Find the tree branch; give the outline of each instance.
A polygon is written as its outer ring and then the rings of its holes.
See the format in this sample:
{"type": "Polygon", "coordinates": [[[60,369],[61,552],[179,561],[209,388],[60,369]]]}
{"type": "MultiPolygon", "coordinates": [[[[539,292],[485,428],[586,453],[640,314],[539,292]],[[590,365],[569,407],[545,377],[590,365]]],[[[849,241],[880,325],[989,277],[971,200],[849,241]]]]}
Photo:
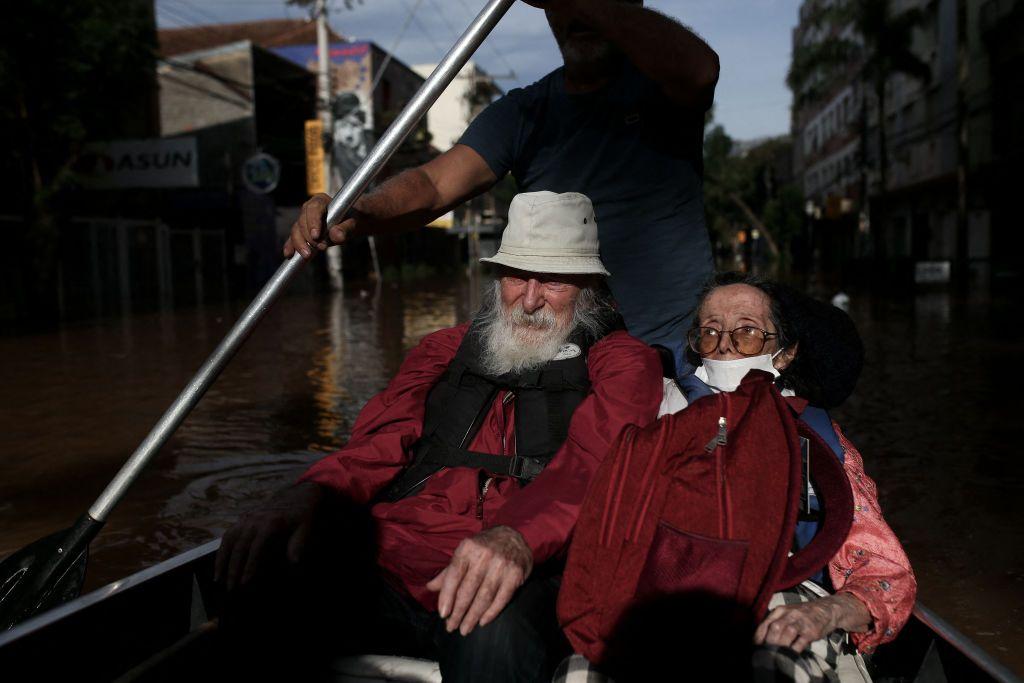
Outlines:
{"type": "Polygon", "coordinates": [[[764,224],[756,215],[742,198],[735,192],[729,192],[728,196],[744,215],[753,225],[755,229],[762,233],[774,258],[778,258],[780,254],[778,247],[770,232],[764,224]]]}

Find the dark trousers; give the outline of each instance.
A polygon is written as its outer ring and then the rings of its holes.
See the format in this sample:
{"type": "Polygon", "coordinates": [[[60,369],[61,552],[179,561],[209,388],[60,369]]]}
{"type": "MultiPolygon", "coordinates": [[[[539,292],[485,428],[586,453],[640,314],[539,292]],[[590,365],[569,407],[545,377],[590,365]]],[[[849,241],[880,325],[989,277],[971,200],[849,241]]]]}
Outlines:
{"type": "Polygon", "coordinates": [[[302,564],[264,567],[257,581],[226,599],[221,620],[221,672],[239,676],[252,675],[283,680],[330,680],[331,662],[339,657],[360,654],[391,654],[438,660],[445,682],[549,681],[558,662],[571,651],[556,621],[555,604],[561,575],[539,566],[495,620],[465,636],[447,632],[442,619],[384,580],[374,561],[371,530],[351,508],[330,517],[317,535],[327,542],[314,542],[302,564]]]}
{"type": "Polygon", "coordinates": [[[359,635],[354,635],[343,650],[353,653],[395,654],[438,660],[445,682],[478,681],[549,681],[558,661],[570,651],[558,627],[555,615],[555,601],[560,583],[559,576],[532,577],[516,593],[512,600],[494,621],[463,636],[457,630],[448,634],[444,622],[436,612],[429,612],[403,593],[381,582],[376,601],[377,607],[370,621],[359,635]]]}

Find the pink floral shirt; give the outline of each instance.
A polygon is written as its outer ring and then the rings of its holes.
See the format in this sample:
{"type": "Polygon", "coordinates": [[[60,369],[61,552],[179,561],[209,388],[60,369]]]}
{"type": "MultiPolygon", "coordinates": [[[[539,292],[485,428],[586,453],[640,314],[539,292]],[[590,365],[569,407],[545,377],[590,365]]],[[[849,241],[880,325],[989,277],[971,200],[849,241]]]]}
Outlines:
{"type": "Polygon", "coordinates": [[[833,424],[845,453],[844,465],[852,487],[854,500],[854,519],[847,539],[828,565],[829,574],[836,592],[845,591],[859,598],[872,614],[872,625],[866,633],[851,633],[851,638],[860,651],[870,654],[878,645],[892,640],[910,617],[915,602],[917,587],[916,580],[908,559],[898,539],[883,518],[877,495],[876,483],[865,473],[862,457],[855,447],[848,441],[837,425],[833,424]]]}

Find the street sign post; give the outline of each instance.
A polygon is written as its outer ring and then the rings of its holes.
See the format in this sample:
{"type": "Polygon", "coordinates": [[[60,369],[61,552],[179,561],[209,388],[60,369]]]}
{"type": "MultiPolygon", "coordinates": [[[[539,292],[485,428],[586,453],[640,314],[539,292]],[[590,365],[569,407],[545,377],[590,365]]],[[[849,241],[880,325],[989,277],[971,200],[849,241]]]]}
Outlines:
{"type": "Polygon", "coordinates": [[[307,194],[312,195],[326,192],[325,157],[323,142],[323,123],[320,119],[305,120],[305,130],[306,178],[307,194]]]}

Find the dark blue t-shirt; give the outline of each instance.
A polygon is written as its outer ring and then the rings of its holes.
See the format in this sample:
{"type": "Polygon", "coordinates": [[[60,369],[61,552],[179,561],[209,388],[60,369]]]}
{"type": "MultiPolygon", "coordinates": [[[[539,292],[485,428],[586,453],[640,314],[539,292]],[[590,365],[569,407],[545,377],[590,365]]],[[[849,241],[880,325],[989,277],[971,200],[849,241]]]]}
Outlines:
{"type": "Polygon", "coordinates": [[[631,333],[650,343],[664,344],[679,356],[700,288],[712,273],[712,262],[702,200],[702,117],[685,112],[628,62],[623,62],[619,75],[602,90],[584,94],[567,94],[561,67],[528,87],[513,90],[480,113],[459,141],[479,153],[499,179],[511,171],[521,191],[583,192],[593,201],[597,218],[602,262],[611,273],[610,284],[631,333]]]}

